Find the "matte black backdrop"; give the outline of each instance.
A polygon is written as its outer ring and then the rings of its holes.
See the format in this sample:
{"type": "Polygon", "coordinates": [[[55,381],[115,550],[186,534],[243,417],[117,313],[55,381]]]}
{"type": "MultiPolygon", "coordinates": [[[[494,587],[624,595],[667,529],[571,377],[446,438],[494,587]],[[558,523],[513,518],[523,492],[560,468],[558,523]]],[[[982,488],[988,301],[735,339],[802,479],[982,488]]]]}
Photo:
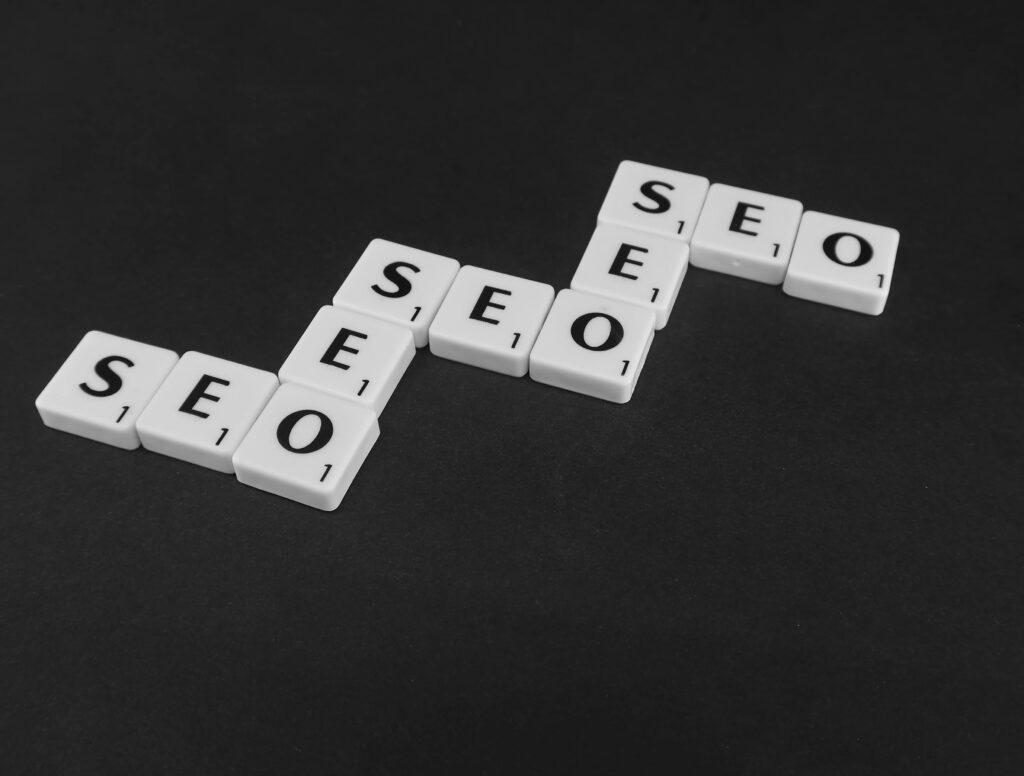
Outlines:
{"type": "Polygon", "coordinates": [[[0,767],[5,774],[422,772],[545,773],[657,770],[708,773],[1020,773],[1024,732],[1024,387],[1020,237],[1021,59],[1006,6],[890,16],[875,8],[727,11],[717,4],[540,14],[339,7],[327,14],[302,8],[74,10],[41,3],[5,11],[0,26],[0,250],[4,379],[0,561],[0,767]],[[563,288],[570,281],[617,163],[627,157],[801,200],[806,207],[896,227],[903,233],[888,310],[878,319],[787,298],[776,288],[691,269],[668,328],[657,335],[633,402],[621,407],[419,354],[382,417],[382,436],[338,512],[323,514],[237,484],[233,478],[142,451],[129,453],[43,428],[31,402],[86,330],[95,328],[178,350],[198,350],[274,371],[372,237],[380,236],[563,288]]]}

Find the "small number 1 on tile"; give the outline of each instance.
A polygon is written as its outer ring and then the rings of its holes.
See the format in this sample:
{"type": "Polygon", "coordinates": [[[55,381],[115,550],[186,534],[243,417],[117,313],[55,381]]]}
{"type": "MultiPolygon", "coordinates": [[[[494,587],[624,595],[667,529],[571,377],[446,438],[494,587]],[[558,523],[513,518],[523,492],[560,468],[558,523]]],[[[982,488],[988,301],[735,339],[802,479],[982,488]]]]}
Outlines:
{"type": "Polygon", "coordinates": [[[624,376],[627,370],[629,362],[629,360],[623,360],[623,367],[621,373],[624,376]]]}
{"type": "Polygon", "coordinates": [[[325,464],[325,468],[324,472],[319,481],[322,482],[324,481],[332,467],[332,464],[325,464]]]}
{"type": "Polygon", "coordinates": [[[514,332],[514,336],[513,341],[511,347],[513,349],[515,349],[520,338],[521,334],[522,333],[516,332],[514,332]]]}
{"type": "Polygon", "coordinates": [[[414,306],[414,313],[411,319],[409,320],[414,321],[415,321],[421,311],[422,308],[420,306],[416,306],[415,308],[414,306]]]}
{"type": "Polygon", "coordinates": [[[369,381],[368,379],[362,379],[362,385],[358,392],[357,391],[357,396],[361,396],[365,390],[368,385],[369,381]]]}

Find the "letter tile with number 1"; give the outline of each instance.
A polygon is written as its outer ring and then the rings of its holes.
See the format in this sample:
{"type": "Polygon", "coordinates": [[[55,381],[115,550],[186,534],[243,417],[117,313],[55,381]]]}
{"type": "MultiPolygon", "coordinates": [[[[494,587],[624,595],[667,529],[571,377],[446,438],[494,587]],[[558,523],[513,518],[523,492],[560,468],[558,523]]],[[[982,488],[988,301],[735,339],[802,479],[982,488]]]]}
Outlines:
{"type": "Polygon", "coordinates": [[[98,331],[90,331],[81,340],[35,401],[44,425],[128,450],[136,449],[140,443],[136,427],[138,418],[178,359],[177,354],[172,351],[98,331]]]}
{"type": "Polygon", "coordinates": [[[831,305],[867,314],[878,315],[883,311],[889,291],[900,234],[895,229],[811,211],[807,211],[802,218],[783,288],[784,292],[795,297],[831,305]]]}
{"type": "Polygon", "coordinates": [[[428,343],[428,329],[459,269],[459,263],[452,259],[381,239],[374,239],[367,247],[335,295],[333,304],[404,326],[412,331],[417,349],[428,343]]]}
{"type": "Polygon", "coordinates": [[[685,243],[678,240],[616,226],[599,225],[595,230],[571,283],[571,289],[610,297],[635,304],[650,310],[656,314],[656,330],[665,326],[673,308],[686,272],[690,247],[685,243]]]}
{"type": "Polygon", "coordinates": [[[521,377],[528,372],[530,352],[554,298],[554,290],[550,285],[475,267],[463,266],[430,327],[429,339],[431,352],[437,356],[512,376],[521,377]]]}
{"type": "Polygon", "coordinates": [[[411,332],[403,326],[339,307],[325,306],[320,309],[279,370],[281,383],[296,383],[347,399],[367,407],[380,415],[415,355],[414,339],[411,332]]]}
{"type": "Polygon", "coordinates": [[[558,294],[530,356],[530,377],[536,381],[616,403],[624,403],[630,400],[653,339],[655,323],[655,312],[611,298],[565,289],[558,294]]]}
{"type": "Polygon", "coordinates": [[[370,409],[325,393],[294,384],[284,384],[275,392],[233,456],[233,464],[239,482],[328,512],[338,507],[362,464],[379,436],[378,418],[370,409]]]}
{"type": "Polygon", "coordinates": [[[630,161],[622,161],[617,170],[598,215],[598,224],[611,224],[653,233],[688,242],[696,226],[709,186],[709,180],[704,177],[630,161]]]}
{"type": "Polygon", "coordinates": [[[273,373],[192,351],[184,353],[138,419],[137,430],[143,447],[151,451],[227,473],[233,472],[232,455],[278,386],[278,379],[273,373]]]}
{"type": "Polygon", "coordinates": [[[691,242],[690,262],[693,266],[775,285],[783,282],[801,217],[802,205],[799,201],[716,183],[711,186],[691,242]]]}

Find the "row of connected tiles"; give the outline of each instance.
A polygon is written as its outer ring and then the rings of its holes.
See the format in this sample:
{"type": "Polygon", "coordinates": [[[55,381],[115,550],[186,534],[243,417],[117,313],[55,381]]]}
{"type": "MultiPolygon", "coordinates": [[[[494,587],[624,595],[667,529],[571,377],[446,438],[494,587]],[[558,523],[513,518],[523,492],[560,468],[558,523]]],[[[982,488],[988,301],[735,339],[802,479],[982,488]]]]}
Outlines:
{"type": "Polygon", "coordinates": [[[897,237],[892,230],[803,211],[798,202],[716,184],[691,175],[625,162],[619,168],[599,217],[599,224],[570,286],[556,296],[552,286],[458,263],[451,259],[382,240],[372,241],[328,306],[320,310],[276,375],[192,351],[179,359],[174,352],[98,332],[88,333],[36,401],[45,424],[132,450],[139,446],[225,472],[235,472],[241,482],[323,509],[335,509],[379,434],[377,419],[419,347],[429,344],[434,354],[517,377],[529,373],[535,380],[615,402],[630,399],[655,331],[667,324],[693,248],[692,263],[767,282],[789,282],[809,223],[818,230],[808,244],[822,242],[815,259],[850,270],[887,257],[887,276],[891,275],[897,237]]]}

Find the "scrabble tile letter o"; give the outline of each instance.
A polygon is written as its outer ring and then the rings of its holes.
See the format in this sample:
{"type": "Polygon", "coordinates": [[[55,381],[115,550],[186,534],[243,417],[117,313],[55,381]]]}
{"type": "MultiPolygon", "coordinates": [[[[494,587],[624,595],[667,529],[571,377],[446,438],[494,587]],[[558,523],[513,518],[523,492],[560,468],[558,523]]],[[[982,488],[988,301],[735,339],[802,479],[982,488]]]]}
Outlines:
{"type": "Polygon", "coordinates": [[[346,400],[295,384],[284,384],[275,393],[233,456],[233,462],[237,478],[242,483],[323,510],[332,510],[338,507],[360,467],[379,436],[379,427],[374,411],[346,400]]]}
{"type": "Polygon", "coordinates": [[[655,313],[625,302],[568,289],[558,293],[530,356],[530,377],[536,381],[617,403],[624,403],[630,400],[653,338],[656,318],[655,313]]]}
{"type": "Polygon", "coordinates": [[[872,315],[881,314],[887,301],[900,233],[891,228],[809,211],[802,218],[783,288],[784,292],[792,296],[872,315]]]}

